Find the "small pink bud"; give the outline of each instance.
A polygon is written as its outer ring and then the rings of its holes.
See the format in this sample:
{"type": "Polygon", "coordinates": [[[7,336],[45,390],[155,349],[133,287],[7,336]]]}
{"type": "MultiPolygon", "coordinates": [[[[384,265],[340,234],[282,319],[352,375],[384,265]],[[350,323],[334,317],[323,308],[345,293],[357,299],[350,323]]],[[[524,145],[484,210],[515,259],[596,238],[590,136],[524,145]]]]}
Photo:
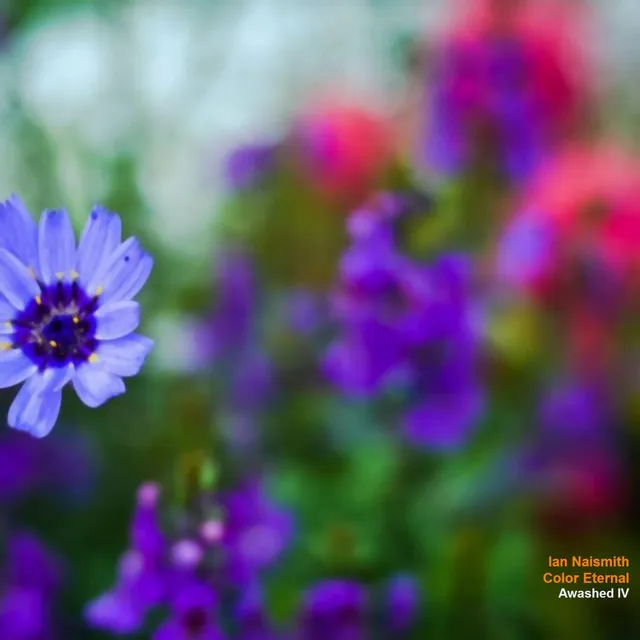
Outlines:
{"type": "Polygon", "coordinates": [[[176,542],[173,547],[172,552],[172,557],[175,564],[184,568],[194,568],[200,563],[203,557],[203,551],[200,545],[192,540],[187,539],[176,542]]]}
{"type": "Polygon", "coordinates": [[[137,494],[138,503],[144,506],[153,507],[157,504],[160,494],[160,485],[152,482],[148,482],[140,485],[137,494]]]}
{"type": "Polygon", "coordinates": [[[224,526],[222,521],[213,519],[204,522],[201,526],[200,533],[205,542],[213,545],[219,543],[224,534],[224,526]]]}

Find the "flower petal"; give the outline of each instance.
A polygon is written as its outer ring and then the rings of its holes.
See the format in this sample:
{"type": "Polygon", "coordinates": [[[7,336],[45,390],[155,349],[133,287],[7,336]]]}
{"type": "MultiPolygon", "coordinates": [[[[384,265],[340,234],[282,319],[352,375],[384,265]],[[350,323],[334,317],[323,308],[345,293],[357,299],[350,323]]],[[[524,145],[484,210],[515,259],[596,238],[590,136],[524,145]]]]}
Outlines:
{"type": "Polygon", "coordinates": [[[36,372],[37,368],[35,364],[28,358],[24,354],[21,349],[12,349],[7,351],[0,351],[0,388],[7,388],[20,383],[36,372]]]}
{"type": "Polygon", "coordinates": [[[4,249],[0,249],[0,290],[9,303],[19,310],[23,310],[27,304],[31,300],[41,292],[37,282],[29,272],[26,266],[16,257],[11,253],[4,249]]]}
{"type": "Polygon", "coordinates": [[[9,410],[8,422],[10,427],[26,432],[37,438],[44,438],[53,428],[60,412],[60,407],[62,400],[62,394],[55,379],[61,377],[50,370],[44,373],[32,376],[22,387],[15,398],[9,410]],[[52,390],[56,386],[56,391],[52,390]]]}
{"type": "Polygon", "coordinates": [[[435,397],[428,400],[412,409],[405,415],[403,428],[406,438],[415,445],[427,447],[436,450],[452,450],[463,445],[470,434],[483,409],[484,399],[481,391],[476,388],[470,388],[451,397],[435,397]]]}
{"type": "Polygon", "coordinates": [[[133,599],[127,592],[116,588],[114,590],[103,594],[89,604],[85,611],[85,618],[91,625],[103,630],[118,634],[126,634],[136,632],[144,621],[144,611],[135,607],[133,599]]]}
{"type": "Polygon", "coordinates": [[[138,327],[140,318],[140,312],[139,303],[132,301],[125,301],[123,302],[115,302],[99,308],[95,315],[97,324],[95,336],[97,340],[113,340],[127,335],[131,333],[138,327]]]}
{"type": "Polygon", "coordinates": [[[148,254],[142,256],[134,270],[129,273],[122,273],[118,286],[114,282],[114,286],[105,291],[101,298],[103,302],[120,301],[129,300],[133,299],[142,288],[148,279],[153,267],[154,261],[148,254]]]}
{"type": "Polygon", "coordinates": [[[42,438],[49,434],[56,422],[59,414],[61,403],[61,393],[60,389],[53,391],[51,389],[52,377],[44,375],[34,375],[22,386],[10,408],[8,416],[8,423],[10,427],[26,432],[37,438],[42,438]]]}
{"type": "Polygon", "coordinates": [[[13,334],[14,328],[11,322],[16,317],[17,310],[6,298],[4,295],[0,294],[0,335],[13,334]]]}
{"type": "Polygon", "coordinates": [[[103,299],[130,299],[137,293],[144,284],[152,268],[153,262],[149,255],[143,250],[139,242],[135,237],[131,237],[121,244],[111,255],[110,259],[106,260],[103,265],[94,276],[88,286],[89,295],[99,294],[104,295],[103,299]],[[128,298],[118,297],[124,295],[128,298]]]}
{"type": "Polygon", "coordinates": [[[116,375],[125,377],[137,375],[143,365],[146,358],[153,346],[153,340],[141,335],[133,334],[114,340],[101,343],[97,349],[96,353],[105,369],[111,373],[116,375]]]}
{"type": "Polygon", "coordinates": [[[22,200],[17,194],[13,194],[9,199],[0,204],[0,227],[2,231],[0,238],[0,248],[4,248],[14,254],[28,267],[32,267],[36,273],[39,269],[39,263],[37,245],[37,227],[22,200]]]}
{"type": "Polygon", "coordinates": [[[92,210],[81,235],[77,255],[77,270],[84,283],[89,283],[109,259],[121,241],[121,221],[118,215],[109,211],[100,205],[95,205],[92,210]]]}
{"type": "Polygon", "coordinates": [[[80,399],[87,406],[93,408],[97,407],[105,403],[109,399],[125,392],[125,385],[121,378],[110,373],[103,368],[100,364],[86,363],[77,368],[73,381],[74,388],[80,399]]]}
{"type": "Polygon", "coordinates": [[[52,283],[62,279],[70,281],[76,265],[75,239],[71,220],[64,209],[44,211],[40,220],[39,235],[39,250],[41,273],[45,283],[52,283]]]}

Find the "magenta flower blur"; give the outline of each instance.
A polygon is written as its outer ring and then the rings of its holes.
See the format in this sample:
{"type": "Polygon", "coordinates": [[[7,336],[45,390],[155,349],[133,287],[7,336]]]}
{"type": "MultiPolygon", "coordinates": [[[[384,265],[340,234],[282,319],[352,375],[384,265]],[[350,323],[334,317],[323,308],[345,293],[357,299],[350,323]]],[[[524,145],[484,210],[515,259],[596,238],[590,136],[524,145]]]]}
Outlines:
{"type": "Polygon", "coordinates": [[[0,241],[0,315],[2,340],[0,355],[0,389],[24,383],[9,410],[8,425],[37,437],[45,437],[54,426],[60,410],[62,388],[70,382],[84,404],[93,408],[126,391],[122,377],[137,375],[153,345],[150,339],[134,333],[140,321],[140,307],[133,299],[147,281],[154,262],[134,236],[121,243],[121,224],[119,216],[96,204],[92,210],[77,247],[70,219],[65,210],[45,210],[37,227],[19,196],[13,195],[0,206],[0,225],[4,229],[0,241]]]}
{"type": "Polygon", "coordinates": [[[507,7],[504,3],[469,1],[461,15],[461,20],[445,33],[435,51],[434,75],[430,83],[427,130],[423,150],[424,158],[431,166],[445,174],[458,174],[491,156],[507,178],[514,181],[525,180],[557,143],[569,135],[579,118],[580,104],[587,95],[585,63],[577,46],[568,47],[567,42],[579,39],[580,16],[569,8],[562,9],[557,2],[552,9],[536,6],[545,4],[527,1],[507,7]]]}

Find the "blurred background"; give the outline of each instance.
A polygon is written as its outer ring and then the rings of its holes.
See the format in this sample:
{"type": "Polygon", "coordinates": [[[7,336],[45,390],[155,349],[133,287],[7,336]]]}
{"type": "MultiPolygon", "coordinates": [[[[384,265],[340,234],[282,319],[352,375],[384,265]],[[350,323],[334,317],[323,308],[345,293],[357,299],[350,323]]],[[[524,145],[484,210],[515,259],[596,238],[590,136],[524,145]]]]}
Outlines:
{"type": "MultiPolygon", "coordinates": [[[[66,391],[59,423],[49,437],[39,441],[5,427],[0,435],[0,520],[4,562],[0,577],[0,640],[78,640],[121,636],[162,640],[262,639],[351,640],[374,638],[640,638],[638,595],[632,585],[637,552],[640,397],[640,91],[640,5],[633,0],[554,1],[540,0],[174,0],[1,0],[0,5],[0,195],[20,194],[35,217],[45,208],[66,207],[78,232],[95,201],[121,214],[125,235],[137,235],[156,262],[141,298],[144,331],[156,344],[141,374],[127,383],[127,393],[92,411],[66,391]],[[627,599],[568,602],[557,597],[560,587],[590,589],[591,585],[544,584],[548,556],[628,556],[632,583],[627,599]]],[[[0,413],[5,416],[16,390],[0,391],[0,413]]]]}

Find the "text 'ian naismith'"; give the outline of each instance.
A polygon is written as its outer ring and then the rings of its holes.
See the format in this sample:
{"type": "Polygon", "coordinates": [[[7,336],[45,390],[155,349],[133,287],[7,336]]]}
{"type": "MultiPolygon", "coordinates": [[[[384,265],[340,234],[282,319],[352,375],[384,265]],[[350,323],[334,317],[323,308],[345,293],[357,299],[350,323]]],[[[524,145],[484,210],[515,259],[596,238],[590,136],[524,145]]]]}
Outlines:
{"type": "Polygon", "coordinates": [[[615,556],[608,558],[599,558],[591,556],[572,556],[570,563],[568,558],[555,558],[549,555],[548,562],[548,567],[555,567],[629,567],[629,559],[625,556],[615,556]]]}

